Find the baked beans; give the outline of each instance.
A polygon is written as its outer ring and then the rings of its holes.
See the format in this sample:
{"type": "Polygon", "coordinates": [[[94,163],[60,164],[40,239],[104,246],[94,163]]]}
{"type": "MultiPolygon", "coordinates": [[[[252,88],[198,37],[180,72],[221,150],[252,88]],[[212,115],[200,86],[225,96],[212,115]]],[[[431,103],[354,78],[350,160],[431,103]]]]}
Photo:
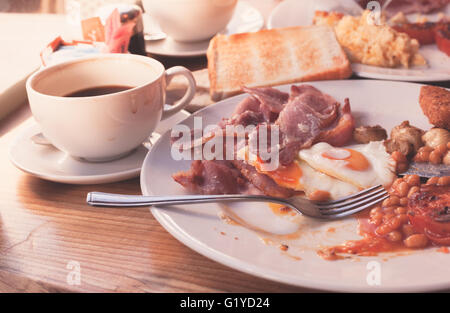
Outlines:
{"type": "Polygon", "coordinates": [[[406,224],[402,226],[402,232],[405,238],[406,238],[416,233],[415,232],[415,231],[413,226],[409,224],[406,224]]]}
{"type": "Polygon", "coordinates": [[[450,165],[450,151],[449,149],[445,155],[444,154],[443,160],[443,164],[448,165],[450,165]]]}
{"type": "Polygon", "coordinates": [[[400,200],[398,196],[394,195],[391,196],[383,201],[382,205],[383,207],[396,206],[400,204],[400,200]]]}
{"type": "MultiPolygon", "coordinates": [[[[396,201],[396,199],[388,201],[387,200],[391,198],[394,196],[392,195],[398,196],[396,197],[403,198],[409,196],[410,192],[413,187],[418,187],[413,189],[417,190],[420,183],[420,177],[417,175],[406,175],[402,178],[397,178],[393,183],[389,191],[390,196],[391,197],[385,200],[385,202],[386,206],[390,205],[394,205],[389,201],[396,201]]],[[[402,205],[404,206],[406,205],[405,201],[404,199],[402,205]]],[[[400,199],[399,200],[399,204],[401,204],[400,199]]]]}
{"type": "Polygon", "coordinates": [[[437,146],[434,151],[435,151],[441,154],[442,155],[444,155],[447,151],[447,144],[442,144],[438,146],[437,146]]]}
{"type": "Polygon", "coordinates": [[[408,203],[409,199],[406,197],[402,197],[404,198],[400,198],[400,205],[406,207],[408,203]]]}
{"type": "MultiPolygon", "coordinates": [[[[417,225],[412,225],[410,220],[413,216],[408,207],[410,197],[421,189],[421,184],[420,177],[416,175],[406,175],[402,178],[396,179],[388,190],[389,197],[383,201],[380,205],[371,208],[367,215],[363,214],[359,221],[359,229],[364,239],[353,241],[349,241],[343,244],[331,247],[318,251],[319,255],[328,260],[334,260],[344,258],[340,253],[353,254],[364,256],[372,256],[382,252],[396,251],[403,248],[418,249],[424,248],[431,245],[431,241],[423,232],[420,227],[416,229],[417,225]]],[[[450,185],[450,177],[433,177],[428,180],[426,184],[435,184],[450,185]]]]}
{"type": "Polygon", "coordinates": [[[405,239],[404,242],[405,246],[409,248],[423,248],[427,246],[428,244],[428,238],[423,234],[413,234],[405,239]]]}
{"type": "Polygon", "coordinates": [[[429,146],[424,146],[418,149],[417,153],[416,154],[413,159],[416,162],[424,163],[429,162],[433,164],[442,164],[444,160],[444,158],[450,149],[450,142],[446,143],[444,143],[439,145],[434,148],[433,148],[429,146]]]}
{"type": "Polygon", "coordinates": [[[409,191],[407,197],[410,198],[411,198],[414,193],[418,192],[420,188],[417,186],[413,186],[409,191]]]}
{"type": "Polygon", "coordinates": [[[401,232],[396,230],[387,234],[387,238],[389,241],[396,242],[401,241],[403,238],[403,236],[401,232]]]}
{"type": "Polygon", "coordinates": [[[391,157],[395,160],[396,164],[396,171],[397,173],[401,173],[405,172],[408,168],[409,167],[409,163],[408,160],[404,154],[399,151],[394,151],[391,155],[391,157]]]}
{"type": "Polygon", "coordinates": [[[382,213],[382,208],[380,207],[375,207],[371,209],[370,212],[370,216],[371,216],[382,213]]]}
{"type": "Polygon", "coordinates": [[[443,176],[445,177],[440,177],[437,181],[437,185],[442,186],[446,186],[450,185],[450,176],[443,176]]]}
{"type": "Polygon", "coordinates": [[[425,146],[420,148],[419,149],[413,159],[413,160],[417,162],[428,162],[431,151],[433,151],[434,150],[430,147],[425,146]]]}
{"type": "Polygon", "coordinates": [[[410,186],[419,186],[420,184],[420,177],[417,175],[406,175],[404,179],[408,184],[410,186]]]}
{"type": "MultiPolygon", "coordinates": [[[[370,210],[369,217],[369,222],[375,226],[375,235],[382,237],[391,242],[402,243],[405,247],[418,249],[425,247],[430,243],[426,235],[416,233],[413,226],[409,223],[408,212],[407,208],[409,199],[412,195],[420,190],[420,177],[417,175],[406,175],[402,178],[399,178],[394,181],[389,190],[389,198],[385,199],[380,206],[375,207],[370,210]]],[[[427,184],[450,185],[450,176],[444,177],[435,177],[428,179],[427,184]]]]}
{"type": "Polygon", "coordinates": [[[399,197],[403,197],[407,196],[408,193],[410,188],[409,184],[405,181],[404,181],[400,183],[397,188],[397,193],[399,197]]]}
{"type": "Polygon", "coordinates": [[[441,153],[438,152],[440,151],[435,150],[431,152],[429,156],[429,162],[433,164],[440,164],[442,161],[442,157],[441,153]]]}

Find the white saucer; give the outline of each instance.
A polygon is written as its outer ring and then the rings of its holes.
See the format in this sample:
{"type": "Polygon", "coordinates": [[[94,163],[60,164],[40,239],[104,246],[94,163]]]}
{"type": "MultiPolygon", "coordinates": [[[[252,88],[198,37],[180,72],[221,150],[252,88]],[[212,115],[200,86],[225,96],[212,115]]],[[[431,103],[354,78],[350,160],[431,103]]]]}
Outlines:
{"type": "MultiPolygon", "coordinates": [[[[178,42],[167,36],[165,39],[155,40],[146,40],[146,51],[151,54],[178,57],[192,57],[205,55],[209,44],[209,40],[197,42],[178,42]]],[[[244,2],[238,2],[233,16],[226,28],[220,34],[231,34],[258,31],[264,26],[264,19],[260,12],[250,5],[244,2]]],[[[154,21],[147,13],[144,18],[144,28],[155,27],[159,27],[156,21],[154,21]]],[[[152,29],[152,32],[159,32],[159,29],[152,29]]]]}
{"type": "MultiPolygon", "coordinates": [[[[15,166],[24,171],[30,174],[46,180],[63,183],[78,184],[98,184],[115,182],[133,178],[139,176],[142,163],[148,151],[144,145],[140,146],[127,156],[110,162],[94,163],[81,161],[71,157],[61,151],[50,145],[42,145],[32,142],[30,138],[34,135],[41,132],[39,125],[35,124],[21,132],[11,145],[9,152],[10,159],[15,166]]],[[[149,141],[153,143],[165,132],[190,115],[185,111],[181,111],[170,118],[160,123],[155,131],[149,141]]]]}

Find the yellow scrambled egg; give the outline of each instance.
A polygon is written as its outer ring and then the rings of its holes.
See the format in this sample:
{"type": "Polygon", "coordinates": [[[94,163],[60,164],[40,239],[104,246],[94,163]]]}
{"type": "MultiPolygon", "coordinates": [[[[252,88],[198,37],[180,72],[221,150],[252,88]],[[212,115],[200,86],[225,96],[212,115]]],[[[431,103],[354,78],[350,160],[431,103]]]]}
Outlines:
{"type": "Polygon", "coordinates": [[[326,14],[317,12],[314,21],[316,25],[327,25],[334,26],[338,40],[345,50],[352,62],[376,66],[392,68],[402,66],[407,68],[413,65],[426,65],[426,60],[418,52],[419,48],[419,44],[417,40],[411,38],[406,34],[398,32],[387,25],[384,18],[382,16],[378,25],[371,20],[370,11],[365,11],[362,15],[357,17],[345,15],[336,17],[334,13],[326,14]]]}

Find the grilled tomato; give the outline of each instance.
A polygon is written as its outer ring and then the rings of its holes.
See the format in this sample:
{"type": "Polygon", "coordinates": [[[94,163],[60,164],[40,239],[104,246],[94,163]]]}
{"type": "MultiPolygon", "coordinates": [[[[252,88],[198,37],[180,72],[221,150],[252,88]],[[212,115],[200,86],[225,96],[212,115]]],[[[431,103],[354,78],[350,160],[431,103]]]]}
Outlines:
{"type": "Polygon", "coordinates": [[[436,24],[432,22],[426,22],[422,23],[406,23],[393,26],[394,29],[399,32],[406,33],[410,37],[416,39],[422,45],[433,44],[435,41],[435,28],[436,24]]]}
{"type": "Polygon", "coordinates": [[[435,32],[435,40],[438,48],[443,52],[450,56],[450,23],[441,23],[443,24],[437,26],[435,32]]]}
{"type": "Polygon", "coordinates": [[[450,186],[428,185],[422,185],[418,191],[411,195],[408,204],[408,215],[411,223],[416,231],[425,234],[434,244],[441,245],[450,245],[450,186]]]}

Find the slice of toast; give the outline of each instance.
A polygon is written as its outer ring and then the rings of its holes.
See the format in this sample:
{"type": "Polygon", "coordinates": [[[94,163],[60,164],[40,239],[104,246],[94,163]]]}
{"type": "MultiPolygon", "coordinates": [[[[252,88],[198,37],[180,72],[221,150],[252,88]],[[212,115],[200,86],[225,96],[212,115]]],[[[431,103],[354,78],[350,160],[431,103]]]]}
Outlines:
{"type": "Polygon", "coordinates": [[[240,93],[242,86],[253,87],[271,86],[305,81],[339,79],[348,78],[352,73],[350,62],[337,40],[333,28],[326,26],[309,26],[305,27],[293,27],[230,35],[217,35],[210,42],[207,53],[211,98],[215,101],[240,93]]]}

